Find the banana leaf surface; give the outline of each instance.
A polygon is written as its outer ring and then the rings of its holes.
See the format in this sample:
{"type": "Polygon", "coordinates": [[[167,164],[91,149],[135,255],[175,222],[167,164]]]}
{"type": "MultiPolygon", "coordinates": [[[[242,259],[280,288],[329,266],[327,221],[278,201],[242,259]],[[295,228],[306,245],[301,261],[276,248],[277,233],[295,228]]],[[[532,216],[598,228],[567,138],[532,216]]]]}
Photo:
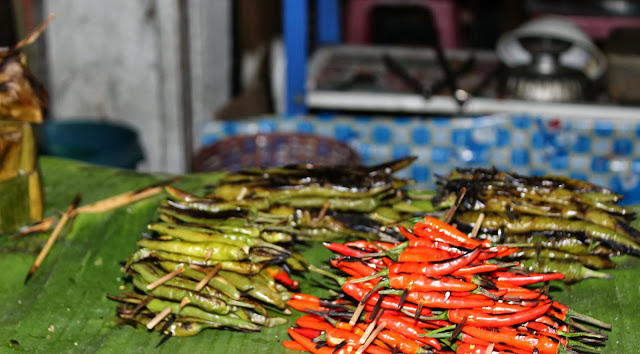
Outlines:
{"type": "MultiPolygon", "coordinates": [[[[133,352],[199,352],[214,351],[219,354],[260,351],[271,353],[287,353],[279,341],[288,340],[287,325],[264,329],[256,333],[243,333],[224,330],[207,330],[194,337],[171,338],[159,347],[160,334],[120,323],[115,314],[116,303],[106,298],[106,293],[119,294],[125,282],[120,271],[121,264],[137,247],[135,243],[155,215],[157,204],[165,195],[158,196],[104,213],[79,215],[67,225],[50,253],[30,281],[25,284],[24,279],[46,239],[44,234],[9,240],[6,234],[0,237],[0,352],[93,352],[110,353],[133,352]]],[[[552,285],[552,297],[578,311],[614,325],[603,353],[635,353],[640,347],[640,337],[636,332],[640,327],[640,258],[622,257],[616,260],[618,268],[608,272],[616,277],[610,280],[589,279],[569,287],[562,284],[552,285]]],[[[76,194],[81,193],[83,204],[154,183],[170,177],[162,174],[143,174],[131,171],[97,167],[62,159],[42,157],[40,161],[44,185],[46,217],[65,210],[76,194]]],[[[300,277],[303,292],[325,297],[333,284],[316,275],[307,274],[300,277]]],[[[205,184],[215,183],[222,175],[214,174],[185,175],[175,186],[193,191],[205,184]]],[[[321,265],[332,256],[320,244],[299,246],[299,250],[315,265],[321,265]]],[[[299,313],[294,311],[289,321],[292,326],[299,313]]]]}

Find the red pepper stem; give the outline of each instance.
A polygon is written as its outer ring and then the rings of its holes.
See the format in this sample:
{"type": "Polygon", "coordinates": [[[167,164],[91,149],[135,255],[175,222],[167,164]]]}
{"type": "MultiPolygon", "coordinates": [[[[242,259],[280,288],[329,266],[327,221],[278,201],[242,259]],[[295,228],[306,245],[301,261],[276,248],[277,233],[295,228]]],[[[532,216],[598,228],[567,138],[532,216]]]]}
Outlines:
{"type": "Polygon", "coordinates": [[[566,317],[570,318],[577,321],[588,323],[595,326],[605,329],[610,330],[612,329],[612,325],[608,324],[589,316],[582,314],[579,313],[569,308],[566,312],[566,317]]]}
{"type": "Polygon", "coordinates": [[[316,267],[314,265],[310,264],[309,266],[309,270],[318,274],[320,274],[328,277],[335,281],[341,286],[345,284],[346,283],[348,279],[344,277],[331,273],[316,267]]]}
{"type": "Polygon", "coordinates": [[[351,280],[350,282],[353,283],[358,283],[367,281],[371,280],[388,275],[388,269],[386,268],[379,272],[370,276],[360,278],[351,280]]]}

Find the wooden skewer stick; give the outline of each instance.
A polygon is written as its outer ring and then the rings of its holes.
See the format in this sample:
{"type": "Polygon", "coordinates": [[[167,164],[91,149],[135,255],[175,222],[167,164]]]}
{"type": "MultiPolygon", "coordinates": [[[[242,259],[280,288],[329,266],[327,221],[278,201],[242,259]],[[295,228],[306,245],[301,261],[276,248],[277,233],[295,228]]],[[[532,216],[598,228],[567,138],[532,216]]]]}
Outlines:
{"type": "Polygon", "coordinates": [[[386,322],[382,321],[378,327],[371,334],[367,340],[356,352],[356,354],[362,354],[366,349],[375,339],[378,335],[386,326],[386,322]]]}
{"type": "Polygon", "coordinates": [[[179,309],[181,309],[183,308],[191,302],[191,301],[188,297],[184,297],[181,301],[179,305],[179,309]]]}
{"type": "Polygon", "coordinates": [[[77,208],[77,213],[95,213],[102,212],[121,207],[139,200],[147,198],[160,193],[165,185],[172,183],[179,179],[178,177],[163,181],[132,191],[126,192],[77,208]]]}
{"type": "Polygon", "coordinates": [[[33,265],[30,270],[25,279],[26,284],[29,280],[37,270],[51,249],[56,240],[70,217],[72,217],[72,214],[75,208],[80,201],[80,195],[76,195],[76,196],[65,212],[61,217],[59,221],[49,237],[45,245],[35,260],[33,265]]]}
{"type": "Polygon", "coordinates": [[[462,188],[461,188],[460,192],[453,206],[448,210],[446,215],[443,221],[446,223],[450,222],[455,212],[459,206],[466,193],[466,188],[464,187],[462,188]]]}
{"type": "Polygon", "coordinates": [[[131,314],[134,315],[147,305],[150,301],[154,299],[154,297],[152,296],[146,296],[131,312],[131,314]]]}
{"type": "Polygon", "coordinates": [[[15,234],[8,236],[8,239],[11,240],[17,239],[35,232],[44,232],[50,229],[54,223],[56,218],[54,217],[49,217],[35,224],[22,228],[15,234]]]}
{"type": "Polygon", "coordinates": [[[222,265],[221,264],[217,264],[214,268],[212,268],[202,280],[196,285],[195,290],[197,291],[201,291],[204,287],[215,274],[220,270],[222,265]]]}
{"type": "Polygon", "coordinates": [[[150,321],[147,323],[146,327],[150,330],[152,329],[159,323],[167,316],[171,313],[171,308],[167,307],[157,315],[150,321]]]}
{"type": "Polygon", "coordinates": [[[248,190],[247,188],[243,186],[239,193],[236,197],[236,201],[240,201],[244,199],[244,198],[248,192],[248,190]]]}
{"type": "Polygon", "coordinates": [[[494,344],[493,342],[489,344],[486,349],[485,353],[488,354],[492,354],[493,352],[494,346],[495,348],[495,342],[494,344]]]}
{"type": "Polygon", "coordinates": [[[365,306],[365,303],[360,302],[357,306],[349,322],[350,325],[353,326],[356,324],[365,306]]]}
{"type": "Polygon", "coordinates": [[[480,213],[476,222],[470,235],[470,238],[475,238],[477,235],[484,220],[485,216],[485,214],[484,213],[480,213]]]}
{"type": "Polygon", "coordinates": [[[380,309],[380,310],[376,316],[369,325],[361,337],[359,341],[360,345],[366,343],[377,324],[384,311],[384,309],[380,309]]]}
{"type": "Polygon", "coordinates": [[[185,268],[181,267],[167,274],[153,282],[147,285],[146,288],[148,290],[152,290],[158,286],[173,278],[183,272],[184,272],[184,269],[185,268]]]}
{"type": "Polygon", "coordinates": [[[207,263],[213,254],[213,251],[215,251],[211,248],[207,248],[206,250],[205,259],[204,257],[204,262],[207,263]]]}

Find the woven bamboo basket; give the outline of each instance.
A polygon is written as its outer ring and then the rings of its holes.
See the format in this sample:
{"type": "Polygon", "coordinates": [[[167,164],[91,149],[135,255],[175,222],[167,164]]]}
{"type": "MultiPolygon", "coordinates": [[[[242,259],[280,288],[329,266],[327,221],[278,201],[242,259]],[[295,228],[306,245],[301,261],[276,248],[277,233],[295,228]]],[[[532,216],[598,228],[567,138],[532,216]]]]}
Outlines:
{"type": "Polygon", "coordinates": [[[194,172],[225,171],[233,172],[252,167],[259,167],[263,168],[284,166],[291,164],[309,163],[317,166],[340,165],[356,165],[360,163],[360,157],[357,152],[347,145],[334,139],[311,134],[291,133],[270,133],[266,134],[244,135],[225,138],[215,143],[203,147],[196,152],[192,164],[194,172]]]}

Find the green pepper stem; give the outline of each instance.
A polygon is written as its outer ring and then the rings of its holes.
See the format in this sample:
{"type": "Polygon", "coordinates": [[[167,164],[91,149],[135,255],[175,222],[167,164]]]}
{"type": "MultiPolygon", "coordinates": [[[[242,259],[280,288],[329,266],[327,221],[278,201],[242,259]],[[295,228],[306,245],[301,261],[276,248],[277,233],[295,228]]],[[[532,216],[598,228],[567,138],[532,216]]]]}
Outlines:
{"type": "Polygon", "coordinates": [[[379,272],[370,276],[358,278],[358,279],[351,280],[351,283],[358,283],[367,281],[375,279],[381,277],[386,276],[388,273],[387,267],[379,272]]]}
{"type": "Polygon", "coordinates": [[[595,326],[609,330],[613,329],[612,328],[612,325],[603,322],[594,318],[577,312],[569,308],[566,312],[566,316],[574,320],[583,322],[588,323],[595,326]]]}
{"type": "Polygon", "coordinates": [[[309,266],[309,270],[315,273],[323,275],[329,277],[341,286],[345,284],[346,283],[348,279],[326,271],[319,268],[311,264],[309,266]]]}

